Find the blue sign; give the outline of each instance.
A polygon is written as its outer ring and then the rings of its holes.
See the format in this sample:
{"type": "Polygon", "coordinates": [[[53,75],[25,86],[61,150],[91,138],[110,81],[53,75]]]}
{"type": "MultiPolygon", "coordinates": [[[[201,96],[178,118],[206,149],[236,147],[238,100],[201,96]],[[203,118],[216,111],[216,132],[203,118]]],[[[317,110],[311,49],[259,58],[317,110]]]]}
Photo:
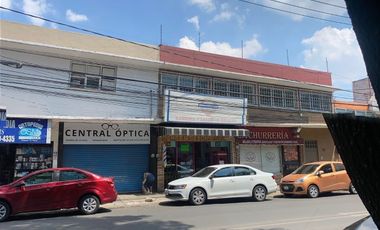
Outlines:
{"type": "Polygon", "coordinates": [[[4,143],[27,144],[43,144],[50,143],[50,129],[48,120],[42,119],[7,119],[5,128],[0,128],[0,143],[4,143]]]}

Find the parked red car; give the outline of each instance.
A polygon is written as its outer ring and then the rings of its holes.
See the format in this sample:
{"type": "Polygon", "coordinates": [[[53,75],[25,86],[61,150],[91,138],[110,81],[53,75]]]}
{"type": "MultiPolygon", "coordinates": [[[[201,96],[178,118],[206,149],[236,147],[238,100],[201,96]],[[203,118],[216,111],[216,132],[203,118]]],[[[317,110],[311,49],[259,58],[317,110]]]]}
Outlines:
{"type": "Polygon", "coordinates": [[[113,178],[102,177],[87,171],[73,168],[51,168],[37,171],[29,174],[7,185],[0,186],[0,222],[6,220],[8,216],[26,212],[32,212],[65,209],[78,207],[81,212],[86,215],[96,213],[100,204],[110,203],[115,201],[117,197],[117,193],[115,189],[113,178]]]}

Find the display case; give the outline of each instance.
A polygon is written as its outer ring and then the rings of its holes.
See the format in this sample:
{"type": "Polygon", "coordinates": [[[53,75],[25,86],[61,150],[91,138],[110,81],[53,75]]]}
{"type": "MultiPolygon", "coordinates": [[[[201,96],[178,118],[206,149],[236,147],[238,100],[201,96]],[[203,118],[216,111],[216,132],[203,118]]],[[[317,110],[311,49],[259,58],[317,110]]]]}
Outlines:
{"type": "Polygon", "coordinates": [[[26,175],[31,172],[42,169],[51,168],[52,166],[52,150],[51,146],[42,146],[35,145],[31,146],[24,146],[16,148],[14,180],[26,175]]]}

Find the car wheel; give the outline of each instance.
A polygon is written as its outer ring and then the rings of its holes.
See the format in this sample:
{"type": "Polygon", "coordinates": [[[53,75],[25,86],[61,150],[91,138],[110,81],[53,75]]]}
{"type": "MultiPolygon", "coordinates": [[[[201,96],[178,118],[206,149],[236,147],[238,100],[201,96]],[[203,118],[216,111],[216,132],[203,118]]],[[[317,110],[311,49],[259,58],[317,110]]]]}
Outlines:
{"type": "Polygon", "coordinates": [[[257,185],[253,190],[253,194],[252,194],[255,201],[264,201],[266,198],[267,192],[265,187],[261,185],[257,185]]]}
{"type": "Polygon", "coordinates": [[[10,209],[9,205],[5,202],[4,201],[0,201],[0,222],[5,221],[8,217],[10,213],[10,209]]]}
{"type": "Polygon", "coordinates": [[[189,200],[191,204],[196,205],[201,205],[205,203],[207,199],[207,196],[204,190],[200,188],[196,188],[192,190],[190,194],[190,198],[189,200]]]}
{"type": "Polygon", "coordinates": [[[82,213],[86,215],[88,215],[96,213],[98,211],[100,203],[98,198],[96,196],[92,195],[87,195],[83,197],[82,198],[79,203],[79,208],[82,213]]]}
{"type": "Polygon", "coordinates": [[[314,185],[310,185],[307,190],[307,193],[308,197],[313,198],[317,198],[319,195],[319,190],[318,186],[314,185]]]}
{"type": "Polygon", "coordinates": [[[350,193],[353,194],[357,194],[357,192],[355,188],[352,183],[350,183],[349,190],[350,193]]]}

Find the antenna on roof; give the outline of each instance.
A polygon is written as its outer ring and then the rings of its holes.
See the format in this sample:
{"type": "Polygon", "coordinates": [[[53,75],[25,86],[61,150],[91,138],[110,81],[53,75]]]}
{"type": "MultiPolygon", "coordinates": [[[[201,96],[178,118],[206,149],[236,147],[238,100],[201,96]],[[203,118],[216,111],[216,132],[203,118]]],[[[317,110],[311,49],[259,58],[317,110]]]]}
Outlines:
{"type": "Polygon", "coordinates": [[[243,40],[241,40],[241,57],[244,58],[244,49],[243,40]]]}
{"type": "Polygon", "coordinates": [[[198,48],[200,52],[200,48],[201,44],[200,45],[201,41],[201,35],[199,30],[198,35],[198,48]]]}
{"type": "Polygon", "coordinates": [[[288,49],[286,49],[287,61],[288,67],[290,65],[289,62],[289,56],[288,49]]]}
{"type": "Polygon", "coordinates": [[[163,40],[162,35],[163,37],[163,27],[161,23],[160,28],[160,44],[161,46],[163,41],[161,40],[163,40]]]}
{"type": "Polygon", "coordinates": [[[327,56],[326,58],[326,71],[329,72],[329,68],[327,56]]]}

